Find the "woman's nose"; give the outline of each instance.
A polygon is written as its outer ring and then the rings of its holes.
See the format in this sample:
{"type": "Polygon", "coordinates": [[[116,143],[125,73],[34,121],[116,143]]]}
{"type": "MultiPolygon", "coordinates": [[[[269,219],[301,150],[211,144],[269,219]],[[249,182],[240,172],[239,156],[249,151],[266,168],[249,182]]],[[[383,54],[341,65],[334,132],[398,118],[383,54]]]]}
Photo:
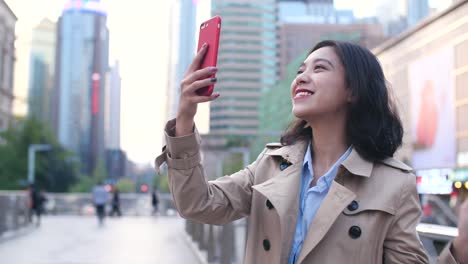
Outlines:
{"type": "Polygon", "coordinates": [[[296,83],[299,84],[303,84],[308,82],[308,76],[303,72],[304,73],[300,73],[296,78],[296,83]]]}

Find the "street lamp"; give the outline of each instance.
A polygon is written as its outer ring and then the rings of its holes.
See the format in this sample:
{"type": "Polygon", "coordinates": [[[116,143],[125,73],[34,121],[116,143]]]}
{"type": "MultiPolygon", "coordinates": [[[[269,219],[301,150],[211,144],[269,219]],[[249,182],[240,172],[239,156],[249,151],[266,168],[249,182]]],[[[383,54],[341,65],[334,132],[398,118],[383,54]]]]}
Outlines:
{"type": "Polygon", "coordinates": [[[45,144],[30,144],[28,148],[28,181],[30,184],[34,183],[35,159],[35,153],[41,151],[47,151],[52,149],[52,146],[45,144]]]}

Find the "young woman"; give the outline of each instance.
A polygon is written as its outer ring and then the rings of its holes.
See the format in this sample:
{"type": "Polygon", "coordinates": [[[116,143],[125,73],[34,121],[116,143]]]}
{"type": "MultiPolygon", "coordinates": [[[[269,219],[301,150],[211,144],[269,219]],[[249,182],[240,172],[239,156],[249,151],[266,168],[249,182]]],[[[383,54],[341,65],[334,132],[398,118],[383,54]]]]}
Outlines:
{"type": "MultiPolygon", "coordinates": [[[[176,119],[168,122],[166,129],[167,146],[156,162],[157,167],[166,160],[168,165],[170,186],[177,208],[182,216],[204,223],[222,224],[250,215],[245,263],[428,263],[428,259],[416,231],[420,216],[420,210],[415,177],[410,168],[392,157],[402,143],[403,127],[389,96],[383,72],[376,58],[370,51],[354,44],[334,41],[322,41],[315,46],[300,67],[291,86],[292,110],[297,119],[281,138],[281,144],[268,144],[255,162],[235,174],[206,182],[200,156],[200,138],[194,126],[194,119],[198,104],[216,99],[220,95],[198,96],[196,90],[217,81],[208,78],[217,68],[198,69],[207,47],[196,55],[181,84],[180,106],[176,119]]],[[[466,209],[460,220],[460,236],[441,253],[439,263],[456,263],[454,253],[459,260],[468,261],[466,249],[461,246],[468,241],[466,209]]]]}

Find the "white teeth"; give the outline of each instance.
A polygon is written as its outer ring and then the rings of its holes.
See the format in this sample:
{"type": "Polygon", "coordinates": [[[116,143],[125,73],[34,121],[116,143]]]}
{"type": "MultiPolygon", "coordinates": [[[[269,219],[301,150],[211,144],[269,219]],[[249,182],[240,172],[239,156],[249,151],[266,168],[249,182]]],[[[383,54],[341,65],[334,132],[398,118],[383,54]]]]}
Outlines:
{"type": "Polygon", "coordinates": [[[295,95],[297,96],[305,96],[312,95],[312,92],[300,92],[295,95]]]}

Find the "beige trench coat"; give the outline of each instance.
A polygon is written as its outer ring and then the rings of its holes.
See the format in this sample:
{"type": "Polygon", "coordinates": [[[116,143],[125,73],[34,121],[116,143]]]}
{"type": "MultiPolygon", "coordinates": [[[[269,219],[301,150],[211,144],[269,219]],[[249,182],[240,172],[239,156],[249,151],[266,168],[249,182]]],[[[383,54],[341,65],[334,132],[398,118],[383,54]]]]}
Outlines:
{"type": "MultiPolygon", "coordinates": [[[[170,189],[177,209],[183,217],[207,224],[223,224],[249,215],[249,229],[244,264],[286,264],[293,240],[298,210],[299,188],[302,165],[307,143],[303,142],[290,146],[282,146],[278,144],[268,144],[265,149],[252,164],[237,173],[208,182],[206,182],[200,154],[200,138],[197,132],[183,137],[172,137],[175,133],[175,119],[166,124],[166,146],[163,153],[155,160],[157,168],[165,161],[168,167],[170,189]]],[[[421,215],[415,179],[410,167],[392,158],[376,163],[365,161],[354,149],[349,156],[341,165],[337,176],[311,224],[297,263],[318,263],[322,264],[353,263],[428,263],[428,259],[415,228],[421,215]]],[[[439,263],[456,263],[447,246],[440,256],[439,263]]]]}

